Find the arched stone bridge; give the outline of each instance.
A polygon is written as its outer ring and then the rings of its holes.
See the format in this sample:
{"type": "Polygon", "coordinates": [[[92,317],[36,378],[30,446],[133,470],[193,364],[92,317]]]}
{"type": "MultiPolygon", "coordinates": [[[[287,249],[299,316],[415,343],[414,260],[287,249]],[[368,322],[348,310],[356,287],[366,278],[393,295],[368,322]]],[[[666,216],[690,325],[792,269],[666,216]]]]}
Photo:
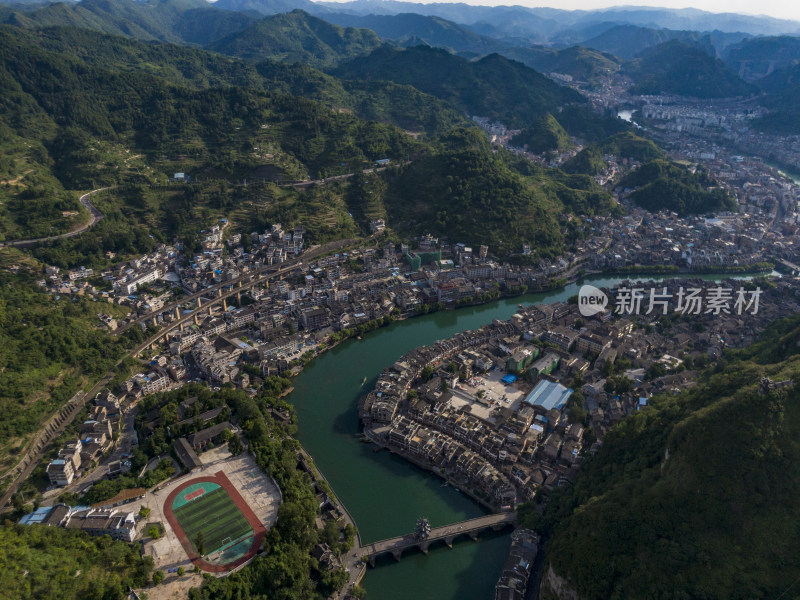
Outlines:
{"type": "Polygon", "coordinates": [[[385,554],[391,554],[396,560],[400,560],[404,551],[411,548],[419,548],[422,552],[427,554],[430,545],[442,539],[448,547],[452,547],[454,540],[462,535],[467,535],[476,541],[481,532],[488,529],[498,531],[507,526],[515,524],[517,513],[512,511],[507,513],[493,514],[440,527],[433,528],[426,539],[418,539],[412,534],[388,539],[361,546],[359,550],[361,558],[374,567],[376,557],[385,554]]]}

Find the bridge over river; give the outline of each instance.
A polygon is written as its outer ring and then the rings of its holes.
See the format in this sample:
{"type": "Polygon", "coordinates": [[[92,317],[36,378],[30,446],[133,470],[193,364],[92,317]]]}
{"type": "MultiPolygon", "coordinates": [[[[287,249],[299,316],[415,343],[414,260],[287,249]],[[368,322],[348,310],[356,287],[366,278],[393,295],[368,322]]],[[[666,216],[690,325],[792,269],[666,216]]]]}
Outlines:
{"type": "Polygon", "coordinates": [[[452,547],[454,540],[461,535],[466,535],[476,540],[481,532],[488,529],[497,531],[509,525],[514,525],[517,516],[516,512],[503,513],[488,515],[432,529],[426,538],[418,538],[413,534],[384,540],[361,546],[357,553],[362,559],[374,567],[376,557],[390,553],[397,560],[401,559],[403,551],[412,548],[419,548],[423,553],[427,553],[429,547],[435,542],[442,540],[448,547],[452,547]]]}

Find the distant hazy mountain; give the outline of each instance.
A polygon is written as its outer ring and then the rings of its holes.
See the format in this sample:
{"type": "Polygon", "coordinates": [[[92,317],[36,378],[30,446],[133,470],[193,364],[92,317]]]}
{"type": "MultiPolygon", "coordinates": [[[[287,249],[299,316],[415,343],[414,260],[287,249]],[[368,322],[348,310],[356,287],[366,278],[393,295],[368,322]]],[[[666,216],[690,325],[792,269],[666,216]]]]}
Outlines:
{"type": "Polygon", "coordinates": [[[323,16],[325,20],[338,25],[371,29],[383,38],[394,40],[403,45],[413,39],[414,45],[423,44],[452,49],[457,52],[466,52],[478,54],[486,54],[504,49],[505,45],[493,38],[481,35],[463,26],[440,17],[415,14],[381,15],[355,15],[343,13],[327,13],[323,16]]]}
{"type": "Polygon", "coordinates": [[[380,48],[368,56],[358,58],[348,62],[333,71],[336,76],[353,79],[384,80],[411,85],[422,91],[447,101],[470,115],[477,115],[500,121],[510,127],[526,127],[547,113],[556,114],[560,106],[570,103],[585,102],[584,98],[572,89],[560,86],[548,78],[518,62],[493,54],[472,62],[450,54],[444,50],[421,46],[403,50],[387,47],[380,48]]]}
{"type": "Polygon", "coordinates": [[[711,57],[702,49],[677,40],[672,40],[646,51],[642,57],[625,65],[625,71],[634,81],[632,92],[642,94],[657,94],[662,93],[703,98],[716,98],[749,95],[756,91],[755,87],[743,81],[720,60],[711,57]]]}
{"type": "Polygon", "coordinates": [[[529,37],[550,39],[569,29],[584,28],[603,23],[629,24],[652,28],[701,31],[744,32],[755,35],[769,35],[792,34],[800,32],[800,22],[761,16],[754,16],[731,13],[711,13],[695,9],[674,9],[639,7],[619,7],[589,11],[571,11],[549,8],[530,8],[519,6],[492,7],[450,3],[438,3],[424,4],[391,0],[355,0],[350,2],[322,2],[318,4],[338,12],[348,12],[354,14],[386,14],[413,13],[438,16],[463,24],[467,24],[480,33],[494,37],[529,37]]]}
{"type": "Polygon", "coordinates": [[[53,3],[30,11],[14,10],[0,16],[2,22],[22,27],[70,26],[145,40],[154,40],[179,43],[184,42],[203,45],[233,32],[242,30],[255,21],[256,17],[244,14],[219,10],[204,0],[153,0],[146,2],[131,0],[85,0],[79,3],[53,3]]]}
{"type": "Polygon", "coordinates": [[[595,37],[581,41],[581,45],[609,53],[624,59],[629,60],[638,56],[645,50],[671,40],[690,41],[694,46],[702,45],[708,54],[715,56],[717,52],[709,37],[699,32],[649,28],[632,25],[618,25],[604,31],[595,37]]]}
{"type": "Polygon", "coordinates": [[[217,0],[214,5],[221,10],[248,12],[255,12],[265,15],[269,15],[290,12],[296,9],[302,9],[312,13],[327,12],[324,8],[308,0],[217,0]]]}
{"type": "Polygon", "coordinates": [[[748,81],[753,81],[769,74],[778,69],[800,63],[800,37],[786,36],[775,36],[753,38],[743,41],[726,49],[724,61],[744,79],[748,81]]]}
{"type": "Polygon", "coordinates": [[[313,66],[331,66],[345,59],[368,53],[381,45],[381,41],[373,31],[367,29],[345,28],[326,22],[299,9],[289,13],[274,15],[254,23],[244,30],[225,37],[209,45],[209,49],[225,54],[256,62],[267,59],[290,63],[303,62],[313,66]]]}

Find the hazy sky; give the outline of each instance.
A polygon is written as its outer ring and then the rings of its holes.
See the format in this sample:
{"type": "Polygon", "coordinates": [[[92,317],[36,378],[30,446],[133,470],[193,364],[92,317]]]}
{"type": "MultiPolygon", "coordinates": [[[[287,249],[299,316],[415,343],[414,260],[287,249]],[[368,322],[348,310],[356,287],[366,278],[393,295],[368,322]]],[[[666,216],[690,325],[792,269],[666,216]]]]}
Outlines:
{"type": "MultiPolygon", "coordinates": [[[[639,0],[635,0],[629,5],[642,6],[654,6],[670,8],[685,8],[689,7],[714,12],[730,12],[754,15],[767,15],[779,18],[800,20],[800,0],[639,0]]],[[[595,9],[622,5],[626,3],[616,0],[410,0],[408,1],[428,3],[434,1],[441,2],[458,1],[470,4],[487,6],[506,5],[545,6],[564,9],[595,9]]]]}

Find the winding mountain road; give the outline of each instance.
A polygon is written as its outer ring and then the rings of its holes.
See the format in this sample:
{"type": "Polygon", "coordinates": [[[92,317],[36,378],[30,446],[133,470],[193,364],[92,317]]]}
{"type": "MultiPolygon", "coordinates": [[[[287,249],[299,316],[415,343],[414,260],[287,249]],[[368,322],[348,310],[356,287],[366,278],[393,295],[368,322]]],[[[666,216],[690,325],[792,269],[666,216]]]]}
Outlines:
{"type": "Polygon", "coordinates": [[[84,232],[101,220],[104,215],[94,206],[89,201],[89,197],[99,192],[109,189],[108,187],[104,187],[89,192],[80,197],[79,201],[90,213],[91,219],[85,224],[74,230],[61,234],[41,238],[3,242],[0,242],[0,246],[27,248],[35,246],[41,243],[56,240],[62,238],[67,238],[76,236],[84,232]]]}

